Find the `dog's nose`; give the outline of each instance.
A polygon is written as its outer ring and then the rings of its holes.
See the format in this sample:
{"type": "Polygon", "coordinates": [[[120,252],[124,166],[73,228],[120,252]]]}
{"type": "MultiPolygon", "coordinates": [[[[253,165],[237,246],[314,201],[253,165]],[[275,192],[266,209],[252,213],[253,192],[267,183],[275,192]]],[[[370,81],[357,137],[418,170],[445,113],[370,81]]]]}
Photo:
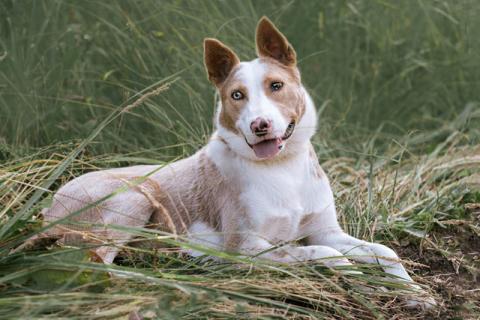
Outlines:
{"type": "Polygon", "coordinates": [[[264,136],[272,131],[272,124],[271,120],[269,120],[259,117],[257,117],[251,124],[250,126],[252,133],[259,137],[264,136]]]}

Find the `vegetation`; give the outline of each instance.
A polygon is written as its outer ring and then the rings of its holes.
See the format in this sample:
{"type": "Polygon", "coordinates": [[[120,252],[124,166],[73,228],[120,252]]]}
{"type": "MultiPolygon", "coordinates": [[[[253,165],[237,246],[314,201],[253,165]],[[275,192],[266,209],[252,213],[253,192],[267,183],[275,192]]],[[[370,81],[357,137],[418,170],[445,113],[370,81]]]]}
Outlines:
{"type": "Polygon", "coordinates": [[[361,1],[357,0],[295,1],[68,1],[2,0],[0,6],[0,160],[0,319],[101,319],[134,318],[191,319],[214,318],[375,319],[379,318],[412,319],[427,317],[472,319],[480,317],[480,293],[477,279],[480,266],[480,96],[480,2],[472,0],[453,1],[361,1]],[[313,141],[319,158],[335,189],[340,220],[351,235],[388,244],[400,254],[418,282],[430,290],[441,306],[427,313],[403,308],[403,297],[411,294],[406,288],[386,278],[375,266],[356,265],[364,274],[347,275],[312,264],[286,265],[260,262],[199,247],[207,254],[224,257],[222,263],[186,257],[177,248],[189,246],[183,239],[149,229],[128,229],[139,236],[166,244],[160,251],[136,246],[125,247],[113,266],[92,262],[88,249],[51,244],[18,250],[24,241],[42,230],[38,212],[49,205],[53,193],[61,184],[91,170],[142,163],[165,163],[191,154],[205,144],[212,130],[214,91],[206,78],[202,60],[202,38],[216,37],[233,47],[242,59],[254,58],[254,27],[263,14],[272,19],[288,37],[299,55],[303,79],[319,110],[320,127],[313,141]]]}

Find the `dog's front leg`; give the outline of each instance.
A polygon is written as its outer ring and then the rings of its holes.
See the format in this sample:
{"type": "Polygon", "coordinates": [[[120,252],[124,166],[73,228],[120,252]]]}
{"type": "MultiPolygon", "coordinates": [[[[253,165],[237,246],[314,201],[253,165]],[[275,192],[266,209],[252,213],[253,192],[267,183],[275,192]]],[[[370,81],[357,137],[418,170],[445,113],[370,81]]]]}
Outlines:
{"type": "Polygon", "coordinates": [[[334,248],[352,260],[364,263],[377,263],[383,268],[385,272],[393,275],[407,282],[411,288],[418,292],[422,296],[416,296],[411,298],[407,302],[410,307],[419,306],[423,308],[429,308],[437,304],[431,296],[427,295],[425,291],[413,281],[402,264],[397,254],[391,249],[384,245],[365,241],[358,239],[347,234],[340,229],[335,228],[335,230],[323,233],[315,234],[308,237],[308,243],[318,245],[325,245],[334,248]]]}
{"type": "Polygon", "coordinates": [[[398,255],[391,249],[381,244],[373,243],[361,240],[353,237],[340,230],[336,230],[323,234],[313,235],[308,238],[308,243],[318,245],[325,245],[334,248],[350,258],[350,259],[364,263],[376,263],[383,267],[385,272],[393,275],[408,282],[414,282],[400,262],[398,255]]]}
{"type": "Polygon", "coordinates": [[[351,263],[342,253],[335,249],[327,246],[319,245],[300,246],[288,245],[279,246],[277,247],[265,239],[257,235],[250,234],[245,237],[238,249],[240,253],[257,258],[287,263],[310,261],[316,261],[321,263],[328,267],[347,266],[352,265],[351,263]]]}

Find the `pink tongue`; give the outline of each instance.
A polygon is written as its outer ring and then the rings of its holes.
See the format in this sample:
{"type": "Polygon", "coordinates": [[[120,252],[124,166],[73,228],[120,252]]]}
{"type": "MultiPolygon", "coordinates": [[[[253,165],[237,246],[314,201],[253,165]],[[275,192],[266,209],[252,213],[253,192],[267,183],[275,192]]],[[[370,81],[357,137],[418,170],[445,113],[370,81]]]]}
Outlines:
{"type": "Polygon", "coordinates": [[[279,139],[272,139],[263,141],[252,146],[256,156],[259,158],[270,158],[274,156],[280,151],[279,146],[280,146],[282,141],[281,138],[277,138],[279,139]]]}

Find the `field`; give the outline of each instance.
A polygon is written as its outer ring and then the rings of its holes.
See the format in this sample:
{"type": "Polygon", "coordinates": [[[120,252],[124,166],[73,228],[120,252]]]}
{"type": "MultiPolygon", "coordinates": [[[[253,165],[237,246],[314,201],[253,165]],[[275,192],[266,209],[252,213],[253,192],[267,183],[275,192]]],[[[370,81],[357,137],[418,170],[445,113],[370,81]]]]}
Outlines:
{"type": "Polygon", "coordinates": [[[174,319],[432,319],[480,319],[480,63],[480,2],[473,0],[443,1],[424,0],[224,1],[135,1],[1,0],[0,5],[0,257],[0,319],[174,319]],[[383,243],[395,249],[418,281],[435,297],[440,307],[430,311],[405,309],[403,298],[411,294],[405,287],[385,278],[376,266],[355,265],[363,274],[348,275],[313,264],[284,265],[257,261],[203,248],[197,249],[224,258],[221,263],[183,255],[177,246],[189,247],[183,238],[148,229],[126,229],[139,237],[164,243],[165,249],[153,250],[139,246],[126,246],[113,266],[94,262],[87,247],[64,246],[52,243],[21,249],[22,243],[42,230],[39,212],[50,204],[54,190],[75,177],[94,170],[136,164],[163,164],[192,154],[207,142],[213,128],[215,91],[208,82],[202,60],[202,42],[204,37],[216,37],[232,47],[243,60],[254,58],[254,30],[259,17],[267,15],[282,30],[296,49],[303,81],[316,103],[320,124],[313,143],[321,163],[331,180],[342,225],[350,234],[363,239],[383,243]]]}

